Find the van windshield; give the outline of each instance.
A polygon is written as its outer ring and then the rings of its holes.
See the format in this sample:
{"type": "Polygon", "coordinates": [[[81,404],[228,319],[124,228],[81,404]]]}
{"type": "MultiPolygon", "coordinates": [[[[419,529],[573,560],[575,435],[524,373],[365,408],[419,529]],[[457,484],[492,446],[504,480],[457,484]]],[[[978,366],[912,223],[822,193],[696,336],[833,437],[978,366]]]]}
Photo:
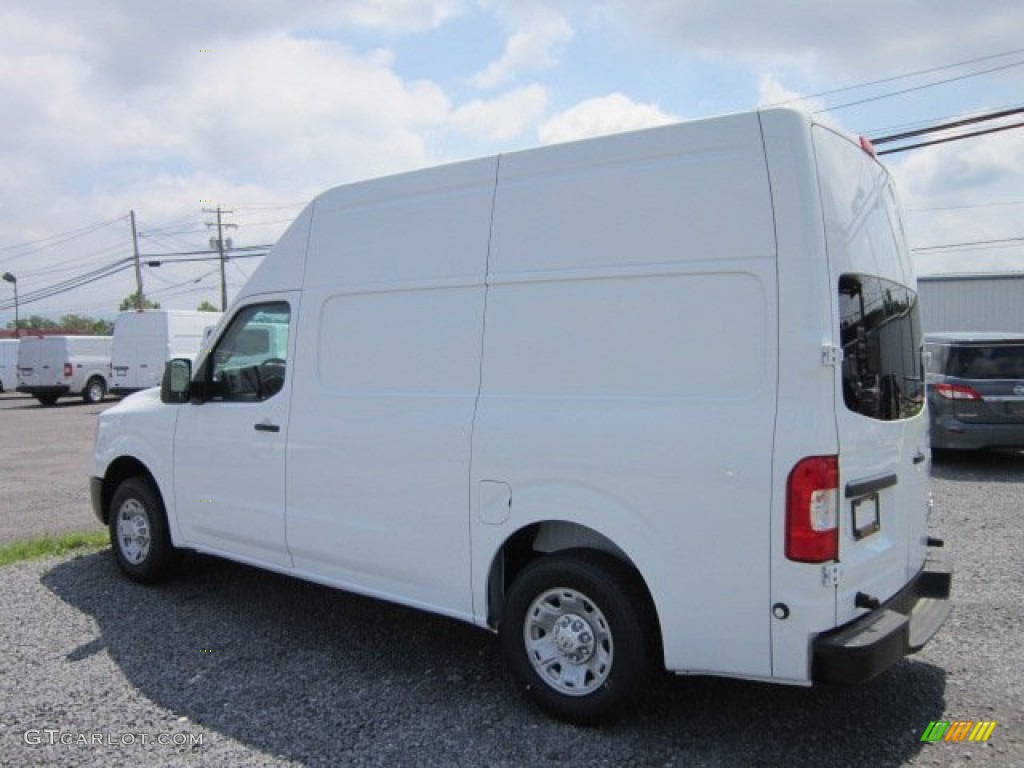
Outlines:
{"type": "Polygon", "coordinates": [[[844,403],[849,409],[864,416],[885,421],[909,418],[920,413],[924,404],[924,379],[920,314],[916,293],[908,288],[878,277],[858,274],[843,274],[839,281],[841,343],[843,348],[842,374],[844,403]]]}

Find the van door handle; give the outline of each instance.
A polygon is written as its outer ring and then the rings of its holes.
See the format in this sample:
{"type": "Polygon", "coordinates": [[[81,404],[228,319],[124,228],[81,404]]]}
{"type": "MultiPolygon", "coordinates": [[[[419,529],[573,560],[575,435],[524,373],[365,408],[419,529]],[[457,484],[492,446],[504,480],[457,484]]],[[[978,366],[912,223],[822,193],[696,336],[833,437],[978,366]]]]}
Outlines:
{"type": "Polygon", "coordinates": [[[927,457],[924,451],[919,450],[915,455],[912,462],[916,465],[921,463],[925,461],[927,457]]]}
{"type": "Polygon", "coordinates": [[[270,432],[276,433],[280,431],[279,425],[263,422],[254,425],[254,429],[257,431],[270,432]]]}

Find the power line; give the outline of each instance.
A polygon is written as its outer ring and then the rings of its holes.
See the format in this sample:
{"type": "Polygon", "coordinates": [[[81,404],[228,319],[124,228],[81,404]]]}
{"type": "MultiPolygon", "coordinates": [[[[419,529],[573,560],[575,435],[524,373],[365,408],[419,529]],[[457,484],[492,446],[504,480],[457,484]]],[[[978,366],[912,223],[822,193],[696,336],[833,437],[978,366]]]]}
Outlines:
{"type": "MultiPolygon", "coordinates": [[[[220,257],[216,251],[205,251],[200,253],[206,253],[206,256],[199,256],[169,259],[161,257],[141,256],[149,266],[161,266],[165,264],[218,261],[220,257]]],[[[253,252],[240,253],[230,252],[230,255],[225,255],[225,261],[234,261],[238,259],[255,258],[261,258],[267,254],[268,250],[252,251],[253,252]]]]}
{"type": "MultiPolygon", "coordinates": [[[[882,135],[886,135],[900,131],[911,130],[957,119],[963,116],[964,112],[960,112],[953,115],[944,115],[940,117],[935,117],[923,119],[891,126],[855,130],[851,130],[851,133],[869,135],[875,134],[882,135]]],[[[1018,103],[1010,105],[1006,105],[990,108],[994,111],[1014,109],[1024,107],[1024,103],[1018,103]]]]}
{"type": "Polygon", "coordinates": [[[1010,51],[979,57],[958,62],[888,77],[868,82],[850,85],[773,103],[767,106],[780,106],[788,104],[874,86],[954,68],[1024,53],[1024,47],[1010,51]]]}
{"type": "Polygon", "coordinates": [[[956,135],[957,136],[948,137],[896,148],[880,151],[876,154],[885,155],[950,142],[957,141],[968,138],[991,134],[1008,130],[1024,127],[1024,122],[1007,125],[956,135]]]}
{"type": "Polygon", "coordinates": [[[21,258],[65,243],[71,240],[87,235],[104,228],[127,220],[127,216],[122,216],[111,220],[92,224],[32,241],[0,247],[0,252],[3,252],[25,248],[31,248],[31,250],[8,257],[12,260],[21,258]]]}
{"type": "Polygon", "coordinates": [[[1024,113],[1024,107],[1018,107],[984,114],[949,122],[938,124],[923,128],[871,139],[873,144],[877,145],[919,136],[944,130],[965,126],[1018,114],[1024,113]]]}
{"type": "Polygon", "coordinates": [[[1014,246],[1024,243],[1024,237],[1010,237],[1006,238],[973,241],[917,247],[910,249],[913,253],[931,252],[976,247],[1001,247],[1014,246]]]}
{"type": "MultiPolygon", "coordinates": [[[[211,260],[218,257],[219,251],[214,249],[199,249],[201,250],[182,251],[158,254],[142,254],[142,259],[152,259],[172,261],[190,261],[211,260]],[[167,257],[177,257],[180,256],[206,256],[202,259],[171,259],[167,257]]],[[[273,245],[258,245],[250,246],[232,247],[227,253],[227,259],[246,257],[250,255],[264,255],[273,245]]]]}
{"type": "MultiPolygon", "coordinates": [[[[23,305],[33,303],[48,298],[75,290],[84,286],[112,276],[133,266],[133,259],[130,257],[90,272],[82,274],[56,284],[20,295],[18,304],[23,305]]],[[[13,301],[0,302],[0,310],[12,309],[14,305],[13,301]]]]}
{"type": "Polygon", "coordinates": [[[946,206],[923,208],[908,208],[904,209],[904,213],[919,213],[979,209],[1009,206],[1024,205],[1024,200],[1019,201],[1010,201],[982,203],[972,205],[952,206],[946,206]]]}
{"type": "MultiPolygon", "coordinates": [[[[873,145],[895,142],[964,127],[1024,113],[1024,106],[1010,109],[1005,109],[948,122],[941,123],[918,129],[885,136],[870,138],[873,145]]],[[[886,155],[904,151],[1003,131],[1024,126],[1024,121],[982,130],[963,133],[923,142],[878,151],[877,155],[886,155]]]]}
{"type": "Polygon", "coordinates": [[[826,112],[833,112],[850,107],[922,90],[995,72],[1017,67],[1024,66],[1024,60],[1004,65],[924,84],[865,98],[815,111],[814,115],[826,112]]]}

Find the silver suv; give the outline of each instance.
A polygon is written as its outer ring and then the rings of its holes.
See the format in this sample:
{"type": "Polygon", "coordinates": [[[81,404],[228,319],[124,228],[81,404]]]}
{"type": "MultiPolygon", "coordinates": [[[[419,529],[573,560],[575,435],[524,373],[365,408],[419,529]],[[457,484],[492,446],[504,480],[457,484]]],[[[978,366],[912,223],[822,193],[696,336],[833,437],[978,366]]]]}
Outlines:
{"type": "Polygon", "coordinates": [[[953,332],[926,336],[927,389],[931,421],[931,445],[934,450],[1024,449],[1024,334],[1007,333],[953,332]]]}

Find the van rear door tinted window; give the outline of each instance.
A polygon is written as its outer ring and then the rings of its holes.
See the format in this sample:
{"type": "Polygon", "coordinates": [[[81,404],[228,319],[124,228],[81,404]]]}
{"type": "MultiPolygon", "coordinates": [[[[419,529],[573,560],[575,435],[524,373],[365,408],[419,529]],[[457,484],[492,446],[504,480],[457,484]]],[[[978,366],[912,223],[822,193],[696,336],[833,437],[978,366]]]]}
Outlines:
{"type": "Polygon", "coordinates": [[[909,418],[919,413],[925,403],[920,315],[916,293],[902,285],[875,276],[856,274],[843,274],[839,281],[841,340],[843,351],[842,373],[844,402],[850,410],[870,418],[886,421],[909,418]]]}

